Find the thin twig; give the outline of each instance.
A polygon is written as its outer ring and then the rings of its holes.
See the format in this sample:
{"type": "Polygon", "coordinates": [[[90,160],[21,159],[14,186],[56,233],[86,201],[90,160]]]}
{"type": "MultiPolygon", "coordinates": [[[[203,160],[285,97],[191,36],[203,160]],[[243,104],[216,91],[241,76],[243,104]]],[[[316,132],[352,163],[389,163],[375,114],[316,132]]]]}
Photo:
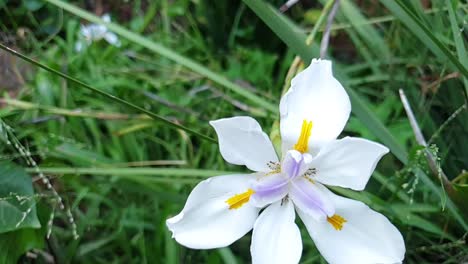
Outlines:
{"type": "Polygon", "coordinates": [[[324,58],[326,54],[329,42],[331,27],[335,16],[339,7],[340,1],[341,0],[335,0],[335,1],[328,17],[326,26],[324,34],[322,38],[320,49],[320,58],[324,58]]]}
{"type": "Polygon", "coordinates": [[[457,109],[454,113],[450,115],[444,123],[436,130],[431,137],[428,142],[429,145],[439,136],[443,129],[445,129],[451,121],[452,122],[462,111],[467,109],[467,103],[465,103],[457,109]]]}
{"type": "Polygon", "coordinates": [[[334,0],[328,0],[328,1],[324,6],[318,19],[313,28],[308,36],[306,40],[306,44],[309,45],[311,45],[315,39],[315,37],[320,28],[321,28],[323,23],[334,3],[334,0]]]}
{"type": "MultiPolygon", "coordinates": [[[[80,109],[68,109],[60,108],[49,106],[44,106],[36,104],[29,102],[12,99],[4,98],[0,98],[0,103],[15,107],[11,109],[36,110],[40,110],[48,112],[57,115],[61,116],[80,117],[86,117],[107,120],[120,120],[137,119],[148,120],[149,118],[148,116],[140,114],[141,115],[133,115],[117,113],[95,112],[91,111],[87,111],[80,109]]],[[[50,120],[51,117],[46,117],[45,118],[35,119],[33,123],[43,122],[45,120],[50,120]]],[[[54,115],[52,118],[57,118],[54,115]]]]}
{"type": "Polygon", "coordinates": [[[410,105],[404,92],[403,89],[399,89],[399,92],[402,104],[405,110],[411,126],[417,142],[422,146],[426,147],[425,151],[427,160],[428,160],[428,164],[431,170],[434,174],[436,176],[443,182],[444,187],[448,190],[452,190],[451,184],[446,175],[442,170],[437,164],[436,160],[432,153],[427,149],[427,143],[418,124],[410,105]]]}
{"type": "Polygon", "coordinates": [[[425,147],[427,147],[427,143],[423,135],[412,110],[407,99],[406,95],[402,89],[399,89],[400,98],[407,115],[411,126],[413,130],[416,140],[419,144],[425,147]]]}

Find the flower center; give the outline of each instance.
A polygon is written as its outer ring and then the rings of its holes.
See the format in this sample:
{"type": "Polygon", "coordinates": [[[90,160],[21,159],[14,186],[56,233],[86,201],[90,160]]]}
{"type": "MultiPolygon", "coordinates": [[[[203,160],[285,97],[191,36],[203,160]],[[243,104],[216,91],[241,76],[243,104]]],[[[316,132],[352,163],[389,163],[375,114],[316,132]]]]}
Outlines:
{"type": "Polygon", "coordinates": [[[303,120],[301,131],[301,133],[297,142],[294,146],[294,149],[302,153],[304,153],[308,151],[308,145],[309,139],[311,135],[311,132],[313,125],[312,121],[303,120]]]}
{"type": "Polygon", "coordinates": [[[266,176],[276,174],[281,172],[281,164],[279,162],[275,162],[271,161],[267,163],[267,165],[271,171],[267,173],[266,172],[266,176]]]}
{"type": "Polygon", "coordinates": [[[335,214],[331,217],[327,217],[327,221],[337,230],[340,231],[343,227],[344,223],[348,221],[347,220],[341,216],[336,214],[335,214]]]}
{"type": "Polygon", "coordinates": [[[249,188],[246,192],[234,195],[225,201],[229,206],[229,209],[237,209],[241,207],[249,201],[251,196],[252,195],[256,192],[255,191],[249,188]]]}

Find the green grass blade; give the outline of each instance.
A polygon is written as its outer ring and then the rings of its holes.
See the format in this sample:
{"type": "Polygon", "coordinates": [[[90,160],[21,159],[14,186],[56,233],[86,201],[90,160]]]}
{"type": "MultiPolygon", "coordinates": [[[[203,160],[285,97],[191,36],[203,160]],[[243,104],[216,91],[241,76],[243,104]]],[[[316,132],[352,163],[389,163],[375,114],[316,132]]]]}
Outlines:
{"type": "MultiPolygon", "coordinates": [[[[146,168],[142,167],[136,168],[123,168],[103,167],[99,168],[93,167],[86,168],[80,167],[41,167],[41,171],[46,174],[75,174],[80,175],[84,174],[99,175],[112,175],[122,177],[130,178],[136,175],[155,176],[171,176],[184,178],[185,177],[198,177],[205,178],[215,176],[240,173],[239,172],[223,171],[216,170],[194,169],[170,168],[146,168]]],[[[26,169],[27,172],[35,173],[34,169],[26,169]]],[[[112,164],[108,165],[112,167],[112,164]]]]}
{"type": "MultiPolygon", "coordinates": [[[[454,1],[447,0],[448,11],[453,35],[457,52],[458,58],[463,64],[466,68],[468,64],[468,58],[466,53],[466,49],[464,43],[464,41],[462,37],[462,33],[459,28],[455,11],[456,10],[454,1]]],[[[465,76],[463,79],[465,88],[465,93],[468,94],[468,77],[465,76]]]]}
{"type": "Polygon", "coordinates": [[[356,92],[349,88],[346,88],[348,93],[352,104],[352,110],[355,115],[365,124],[370,131],[384,143],[399,160],[403,163],[407,163],[408,157],[406,151],[391,133],[366,104],[360,97],[356,92]]]}
{"type": "Polygon", "coordinates": [[[462,226],[466,233],[467,231],[468,233],[468,225],[465,221],[465,219],[458,210],[456,206],[451,199],[446,199],[445,195],[444,190],[440,188],[433,182],[431,180],[425,173],[425,172],[420,169],[419,168],[416,172],[416,173],[420,179],[421,178],[425,185],[429,187],[433,193],[435,193],[442,200],[440,201],[445,201],[444,207],[445,206],[446,206],[448,210],[453,216],[458,223],[462,226]]]}
{"type": "Polygon", "coordinates": [[[382,4],[383,4],[398,18],[407,26],[409,30],[413,32],[431,51],[443,60],[446,56],[460,72],[460,73],[466,77],[468,77],[468,71],[466,68],[444,44],[432,33],[431,29],[420,20],[417,15],[412,12],[410,8],[400,1],[388,0],[381,0],[382,4]]]}
{"type": "Polygon", "coordinates": [[[106,26],[110,30],[128,40],[142,46],[167,58],[179,64],[184,66],[201,75],[206,77],[216,83],[227,88],[249,100],[253,103],[268,110],[273,113],[278,113],[277,105],[272,104],[242,87],[230,81],[226,78],[212,71],[200,64],[179,54],[168,48],[158,43],[152,41],[138,34],[132,32],[114,23],[107,23],[100,18],[82,9],[59,0],[45,0],[48,2],[88,21],[106,26]]]}
{"type": "Polygon", "coordinates": [[[226,247],[224,248],[222,248],[218,249],[218,251],[225,264],[236,264],[238,263],[235,256],[232,252],[230,248],[226,247]]]}
{"type": "Polygon", "coordinates": [[[215,143],[218,142],[214,139],[198,132],[181,125],[172,122],[168,120],[163,117],[153,113],[129,102],[113,95],[93,87],[79,80],[65,74],[59,71],[47,66],[16,51],[7,47],[0,43],[0,48],[10,53],[15,56],[19,57],[24,60],[41,68],[57,75],[65,79],[78,85],[94,92],[113,101],[121,104],[147,115],[153,119],[159,121],[168,126],[176,129],[180,129],[185,131],[202,139],[215,143]]]}
{"type": "Polygon", "coordinates": [[[259,16],[276,35],[290,48],[301,57],[304,62],[309,63],[313,58],[318,56],[319,52],[319,47],[316,45],[308,46],[306,43],[307,36],[289,20],[270,5],[263,1],[255,0],[243,0],[243,2],[259,16]]]}
{"type": "Polygon", "coordinates": [[[373,26],[369,24],[366,18],[360,11],[352,1],[346,0],[341,0],[340,12],[343,14],[363,41],[369,48],[373,52],[374,56],[379,57],[390,58],[391,53],[389,48],[387,44],[383,38],[379,33],[373,26]]]}

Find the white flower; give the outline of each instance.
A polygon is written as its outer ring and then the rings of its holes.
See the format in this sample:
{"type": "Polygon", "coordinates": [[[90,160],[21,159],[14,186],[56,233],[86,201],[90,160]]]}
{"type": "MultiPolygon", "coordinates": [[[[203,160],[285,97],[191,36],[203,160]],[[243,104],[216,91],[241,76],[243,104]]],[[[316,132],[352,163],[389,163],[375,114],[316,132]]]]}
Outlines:
{"type": "MultiPolygon", "coordinates": [[[[79,39],[75,45],[75,51],[79,51],[83,50],[84,46],[88,46],[92,44],[92,42],[98,41],[104,39],[110,44],[119,47],[121,44],[116,34],[112,32],[108,31],[107,27],[103,25],[97,24],[91,24],[87,25],[81,25],[80,30],[80,34],[79,39]]],[[[110,22],[111,20],[109,14],[104,14],[101,19],[106,22],[110,22]]]]}
{"type": "Polygon", "coordinates": [[[380,158],[389,151],[385,146],[365,139],[349,137],[336,139],[343,129],[349,117],[351,107],[349,99],[341,84],[332,76],[331,61],[313,60],[310,66],[294,78],[290,89],[281,100],[280,107],[281,121],[280,126],[282,141],[283,159],[279,160],[269,139],[252,117],[233,117],[210,122],[218,134],[220,151],[224,159],[230,163],[245,166],[257,173],[242,175],[230,175],[214,177],[201,182],[192,191],[181,213],[167,220],[167,225],[179,243],[191,248],[202,249],[226,247],[253,229],[251,252],[253,263],[299,263],[302,251],[302,243],[300,233],[295,221],[295,210],[299,214],[316,246],[328,263],[401,263],[404,257],[405,247],[401,233],[381,214],[372,210],[361,202],[341,197],[328,190],[324,185],[338,186],[358,190],[363,190],[380,158]],[[260,209],[266,207],[259,216],[260,209]]]}

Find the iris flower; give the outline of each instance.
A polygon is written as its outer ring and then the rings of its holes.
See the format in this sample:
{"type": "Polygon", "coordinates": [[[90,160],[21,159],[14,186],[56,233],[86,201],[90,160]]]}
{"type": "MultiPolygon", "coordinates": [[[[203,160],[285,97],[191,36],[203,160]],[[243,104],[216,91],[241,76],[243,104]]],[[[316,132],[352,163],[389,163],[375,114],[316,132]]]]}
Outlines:
{"type": "Polygon", "coordinates": [[[337,139],[349,118],[351,107],[349,98],[343,87],[333,76],[331,61],[314,59],[310,65],[292,80],[291,87],[280,101],[280,127],[283,158],[279,159],[269,138],[262,130],[258,122],[251,117],[243,116],[222,119],[210,122],[218,135],[220,152],[224,159],[231,164],[244,165],[255,173],[218,176],[202,181],[194,188],[181,212],[166,222],[176,241],[187,247],[195,249],[210,249],[228,246],[253,229],[251,247],[252,263],[298,263],[302,253],[302,242],[299,229],[295,222],[295,212],[300,217],[320,253],[330,263],[401,263],[404,257],[405,247],[402,236],[395,226],[384,216],[361,202],[339,196],[328,190],[326,186],[337,186],[359,191],[364,189],[380,158],[390,151],[384,145],[361,138],[349,137],[337,139]]]}
{"type": "MultiPolygon", "coordinates": [[[[79,52],[83,50],[84,47],[91,46],[92,42],[99,41],[105,39],[108,43],[117,47],[120,47],[121,43],[116,34],[108,30],[106,26],[98,24],[90,24],[88,25],[81,25],[80,30],[79,40],[75,44],[75,50],[79,52]]],[[[109,14],[105,14],[101,17],[104,22],[110,23],[111,19],[109,14]]]]}

